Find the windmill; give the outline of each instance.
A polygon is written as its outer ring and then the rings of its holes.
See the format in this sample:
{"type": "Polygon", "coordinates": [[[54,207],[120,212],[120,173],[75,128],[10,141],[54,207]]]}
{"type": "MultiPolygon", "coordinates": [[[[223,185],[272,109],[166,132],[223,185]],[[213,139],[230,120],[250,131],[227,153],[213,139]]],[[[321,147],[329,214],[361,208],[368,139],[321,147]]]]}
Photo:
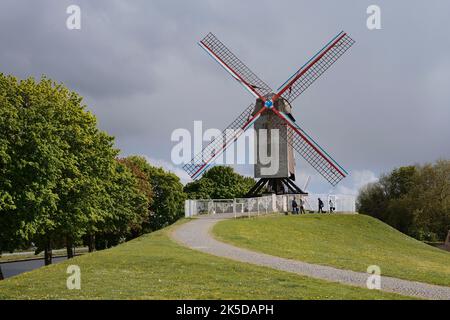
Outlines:
{"type": "Polygon", "coordinates": [[[222,132],[221,136],[216,138],[210,143],[188,163],[182,167],[194,180],[200,177],[205,171],[224,150],[235,142],[241,134],[253,125],[256,132],[266,128],[269,136],[274,128],[281,138],[276,149],[274,144],[268,145],[270,140],[263,141],[259,139],[260,134],[256,134],[255,145],[256,149],[265,148],[269,152],[278,149],[278,171],[268,174],[264,174],[263,169],[265,165],[259,157],[259,151],[254,168],[255,177],[260,179],[249,192],[246,196],[255,196],[265,187],[272,193],[281,194],[285,193],[306,194],[295,183],[295,166],[293,150],[295,150],[332,185],[336,186],[348,173],[307,133],[296,122],[292,114],[292,102],[300,95],[353,45],[354,41],[345,32],[341,31],[278,88],[277,94],[263,81],[258,77],[221,42],[210,32],[198,44],[237,81],[256,98],[256,102],[250,105],[226,128],[222,132]]]}

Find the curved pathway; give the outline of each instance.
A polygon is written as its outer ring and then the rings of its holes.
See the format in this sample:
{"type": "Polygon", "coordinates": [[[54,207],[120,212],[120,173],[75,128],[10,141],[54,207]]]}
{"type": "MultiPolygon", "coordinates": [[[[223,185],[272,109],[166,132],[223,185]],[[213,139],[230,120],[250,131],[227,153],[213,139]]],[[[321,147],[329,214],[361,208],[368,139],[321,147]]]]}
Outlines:
{"type": "MultiPolygon", "coordinates": [[[[242,262],[268,267],[279,270],[324,280],[362,287],[366,287],[366,282],[369,275],[365,273],[339,269],[327,266],[312,264],[290,259],[282,258],[237,247],[214,239],[210,232],[214,224],[226,218],[230,218],[232,216],[219,215],[221,216],[203,216],[181,225],[174,230],[171,235],[177,242],[190,248],[214,255],[231,259],[242,262]]],[[[450,287],[440,286],[388,277],[382,275],[381,284],[381,290],[396,293],[407,296],[429,299],[441,299],[450,300],[450,287]]]]}

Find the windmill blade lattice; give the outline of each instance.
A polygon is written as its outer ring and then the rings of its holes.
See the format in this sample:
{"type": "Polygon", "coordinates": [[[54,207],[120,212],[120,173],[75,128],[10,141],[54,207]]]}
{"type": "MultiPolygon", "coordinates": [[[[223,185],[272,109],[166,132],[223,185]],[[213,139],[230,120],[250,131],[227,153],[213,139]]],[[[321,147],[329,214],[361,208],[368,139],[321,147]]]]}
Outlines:
{"type": "Polygon", "coordinates": [[[216,157],[220,155],[228,146],[234,143],[245,130],[249,128],[265,109],[261,109],[258,113],[252,115],[255,105],[251,104],[228,126],[223,130],[220,136],[216,138],[210,143],[188,163],[183,166],[183,169],[194,179],[198,177],[216,157]]]}
{"type": "Polygon", "coordinates": [[[198,43],[239,82],[251,92],[256,97],[262,98],[266,95],[272,92],[272,89],[253,72],[238,58],[219,40],[211,33],[207,33],[209,34],[198,43]]]}
{"type": "Polygon", "coordinates": [[[341,32],[333,39],[290,78],[286,83],[287,83],[279,92],[277,96],[283,98],[291,103],[302,93],[345,53],[345,52],[356,42],[345,33],[341,32]]]}
{"type": "MultiPolygon", "coordinates": [[[[275,174],[264,176],[259,171],[259,161],[255,166],[255,176],[262,179],[257,182],[258,186],[262,180],[275,193],[282,192],[278,182],[280,177],[285,180],[293,177],[294,171],[292,165],[294,160],[290,151],[294,149],[329,182],[334,186],[348,174],[343,168],[300,127],[295,122],[291,114],[291,108],[290,104],[342,56],[355,42],[343,30],[330,41],[315,55],[295,73],[278,89],[278,93],[274,94],[270,87],[258,77],[221,42],[212,33],[208,33],[198,44],[236,80],[256,98],[256,103],[249,106],[215,139],[210,143],[188,163],[183,166],[184,170],[194,179],[198,178],[214,161],[225,149],[236,141],[242,133],[254,123],[258,124],[257,128],[278,127],[288,130],[280,130],[284,144],[289,146],[288,153],[281,153],[277,156],[284,166],[275,174]],[[272,117],[259,117],[262,113],[270,110],[276,115],[272,117]],[[254,113],[254,106],[258,106],[258,112],[254,113]]],[[[253,187],[248,193],[253,193],[253,187]]],[[[259,140],[256,147],[259,148],[259,140]]]]}
{"type": "Polygon", "coordinates": [[[331,185],[336,186],[348,173],[330,156],[301,128],[296,123],[292,121],[285,115],[274,108],[270,109],[279,117],[273,117],[272,124],[276,127],[289,126],[288,130],[280,130],[280,137],[293,147],[300,155],[328,181],[331,185]]]}

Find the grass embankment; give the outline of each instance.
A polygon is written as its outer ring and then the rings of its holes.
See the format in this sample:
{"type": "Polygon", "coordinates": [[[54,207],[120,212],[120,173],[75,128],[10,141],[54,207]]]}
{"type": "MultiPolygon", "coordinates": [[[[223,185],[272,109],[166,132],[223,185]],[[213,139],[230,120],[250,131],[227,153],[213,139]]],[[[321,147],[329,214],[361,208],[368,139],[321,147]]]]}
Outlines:
{"type": "Polygon", "coordinates": [[[274,270],[219,258],[182,247],[170,239],[168,235],[173,226],[163,230],[149,234],[111,249],[84,255],[73,259],[16,276],[0,282],[0,299],[396,299],[404,297],[387,293],[322,281],[274,270]],[[67,267],[73,263],[81,268],[81,290],[70,290],[66,289],[67,267]]]}
{"type": "Polygon", "coordinates": [[[223,221],[216,225],[213,231],[218,239],[243,247],[277,256],[357,271],[366,272],[368,265],[378,265],[383,275],[436,284],[450,286],[450,253],[430,246],[405,235],[376,219],[363,215],[316,215],[284,216],[279,215],[249,219],[242,219],[223,221]]]}

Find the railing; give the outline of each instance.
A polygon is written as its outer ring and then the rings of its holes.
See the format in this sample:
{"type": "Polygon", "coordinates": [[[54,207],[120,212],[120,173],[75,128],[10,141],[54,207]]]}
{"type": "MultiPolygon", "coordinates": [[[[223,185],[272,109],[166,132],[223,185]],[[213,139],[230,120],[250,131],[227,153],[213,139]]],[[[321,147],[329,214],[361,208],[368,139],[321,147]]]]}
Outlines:
{"type": "Polygon", "coordinates": [[[318,212],[318,198],[322,199],[325,205],[323,210],[330,211],[330,199],[331,205],[335,208],[334,213],[355,213],[355,196],[349,195],[309,194],[308,196],[292,195],[273,195],[251,198],[221,199],[207,199],[185,200],[185,216],[190,217],[200,215],[213,215],[237,217],[244,216],[252,216],[277,212],[283,213],[292,211],[292,201],[294,197],[299,205],[301,197],[304,203],[304,208],[306,212],[318,212]]]}

